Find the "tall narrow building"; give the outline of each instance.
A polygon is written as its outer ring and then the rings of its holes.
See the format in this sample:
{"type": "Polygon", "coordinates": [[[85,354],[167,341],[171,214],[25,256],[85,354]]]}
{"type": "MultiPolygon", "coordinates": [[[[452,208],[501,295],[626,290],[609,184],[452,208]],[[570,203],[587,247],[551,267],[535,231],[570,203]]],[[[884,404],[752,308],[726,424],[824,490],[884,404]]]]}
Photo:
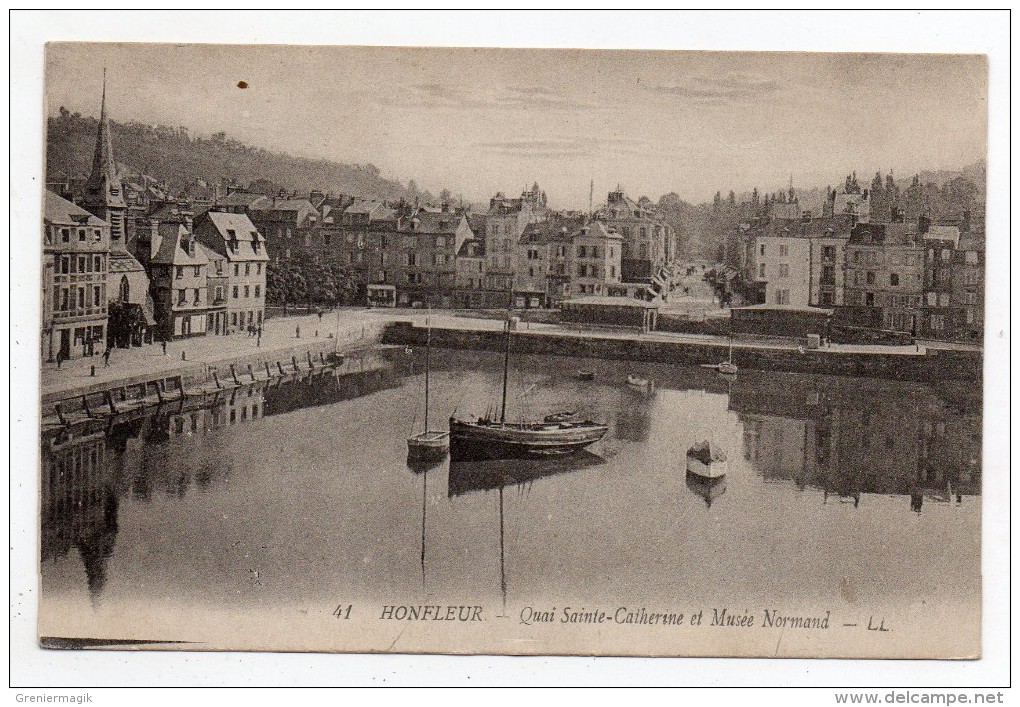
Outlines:
{"type": "Polygon", "coordinates": [[[108,223],[110,227],[110,249],[107,293],[110,304],[110,318],[107,344],[123,347],[140,345],[147,340],[151,341],[151,329],[154,325],[153,306],[149,291],[149,278],[144,268],[128,249],[125,223],[128,207],[124,197],[124,189],[113,154],[111,133],[106,105],[106,83],[104,71],[101,111],[91,171],[86,183],[80,202],[84,209],[108,223]]]}

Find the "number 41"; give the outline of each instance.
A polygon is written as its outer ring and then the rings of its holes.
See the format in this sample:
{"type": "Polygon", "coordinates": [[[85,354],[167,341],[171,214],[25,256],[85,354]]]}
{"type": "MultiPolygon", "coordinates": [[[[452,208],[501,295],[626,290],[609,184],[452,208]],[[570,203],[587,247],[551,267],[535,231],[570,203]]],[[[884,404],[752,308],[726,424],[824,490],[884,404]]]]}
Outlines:
{"type": "Polygon", "coordinates": [[[342,605],[338,605],[332,613],[332,615],[339,619],[349,619],[352,608],[352,605],[348,605],[345,607],[342,605]]]}

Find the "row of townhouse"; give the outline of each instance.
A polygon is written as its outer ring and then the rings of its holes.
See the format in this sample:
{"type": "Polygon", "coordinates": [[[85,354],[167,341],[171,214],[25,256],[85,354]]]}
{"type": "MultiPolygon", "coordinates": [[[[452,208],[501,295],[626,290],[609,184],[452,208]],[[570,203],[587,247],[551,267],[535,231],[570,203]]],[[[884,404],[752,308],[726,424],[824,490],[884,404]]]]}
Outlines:
{"type": "Polygon", "coordinates": [[[226,334],[261,325],[265,310],[265,287],[268,262],[265,240],[246,215],[209,210],[194,220],[190,205],[177,202],[143,177],[125,181],[113,155],[104,91],[102,107],[91,172],[80,189],[62,196],[47,188],[44,200],[43,227],[41,356],[44,361],[64,360],[101,354],[108,346],[129,347],[161,340],[209,334],[226,334]]]}
{"type": "Polygon", "coordinates": [[[842,214],[834,217],[790,219],[769,219],[762,223],[743,224],[736,235],[739,270],[749,299],[774,306],[837,308],[840,320],[852,326],[908,332],[918,337],[963,340],[979,340],[983,329],[984,238],[982,232],[961,232],[960,225],[970,228],[970,214],[965,214],[960,224],[932,224],[923,216],[913,223],[858,222],[852,215],[842,214]]]}
{"type": "Polygon", "coordinates": [[[214,207],[248,215],[265,238],[272,261],[288,259],[299,254],[341,265],[351,272],[369,304],[395,306],[426,304],[442,307],[503,307],[513,290],[517,307],[549,307],[570,296],[619,294],[648,298],[668,294],[670,278],[668,264],[675,260],[678,247],[674,230],[647,208],[631,200],[620,190],[610,193],[606,204],[590,214],[563,214],[548,209],[545,193],[535,185],[514,199],[497,192],[484,213],[474,214],[445,205],[436,208],[313,194],[307,199],[293,195],[266,196],[235,190],[214,207]]]}

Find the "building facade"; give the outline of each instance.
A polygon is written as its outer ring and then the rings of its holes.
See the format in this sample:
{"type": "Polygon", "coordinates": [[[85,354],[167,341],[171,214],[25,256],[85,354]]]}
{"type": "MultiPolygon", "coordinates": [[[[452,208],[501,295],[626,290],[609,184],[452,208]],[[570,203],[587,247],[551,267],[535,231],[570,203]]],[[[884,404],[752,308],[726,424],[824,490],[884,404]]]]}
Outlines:
{"type": "Polygon", "coordinates": [[[194,236],[204,245],[225,258],[227,326],[232,333],[262,326],[265,315],[265,292],[269,258],[266,240],[247,215],[208,210],[194,222],[194,236]]]}
{"type": "Polygon", "coordinates": [[[874,311],[876,321],[880,321],[882,328],[918,334],[923,290],[924,245],[915,225],[900,223],[885,224],[858,224],[852,231],[847,248],[844,303],[851,307],[864,307],[874,311]]]}
{"type": "Polygon", "coordinates": [[[207,315],[211,309],[216,310],[208,301],[208,274],[209,260],[198,246],[190,222],[166,220],[159,224],[157,240],[153,244],[155,252],[151,260],[151,284],[159,339],[164,340],[202,336],[207,333],[207,315]]]}
{"type": "Polygon", "coordinates": [[[85,210],[47,190],[45,194],[43,226],[42,329],[42,359],[48,361],[73,359],[104,353],[108,318],[108,265],[110,250],[110,228],[107,223],[85,210]]]}
{"type": "MultiPolygon", "coordinates": [[[[623,237],[621,266],[623,282],[636,282],[651,283],[658,277],[665,266],[673,262],[677,256],[677,245],[675,231],[651,210],[627,197],[619,187],[614,191],[609,193],[606,204],[595,211],[594,219],[603,222],[609,231],[614,231],[623,237]]],[[[661,290],[666,288],[662,283],[658,283],[661,290]]]]}

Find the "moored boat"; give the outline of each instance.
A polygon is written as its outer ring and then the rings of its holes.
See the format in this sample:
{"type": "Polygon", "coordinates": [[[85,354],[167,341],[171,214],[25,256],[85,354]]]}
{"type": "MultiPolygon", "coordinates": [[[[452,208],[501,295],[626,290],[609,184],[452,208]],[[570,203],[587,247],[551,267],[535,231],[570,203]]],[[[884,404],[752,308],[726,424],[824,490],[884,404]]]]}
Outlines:
{"type": "Polygon", "coordinates": [[[448,453],[450,433],[446,431],[429,429],[430,354],[431,336],[430,321],[427,320],[426,360],[425,379],[425,405],[424,428],[422,432],[407,438],[408,456],[408,461],[418,464],[442,459],[448,453]]]}
{"type": "Polygon", "coordinates": [[[601,439],[608,430],[608,426],[590,421],[534,422],[502,422],[481,418],[473,422],[450,418],[451,457],[458,459],[500,459],[556,456],[573,453],[601,439]]]}
{"type": "Polygon", "coordinates": [[[587,381],[592,381],[595,379],[596,375],[594,371],[583,369],[579,369],[581,370],[576,371],[575,376],[577,379],[587,381]]]}
{"type": "Polygon", "coordinates": [[[458,460],[530,458],[556,456],[574,453],[601,439],[608,430],[608,426],[588,420],[578,421],[567,418],[564,413],[552,415],[540,421],[506,422],[506,412],[511,332],[515,328],[509,312],[504,328],[504,353],[501,409],[499,417],[495,419],[488,417],[461,421],[452,416],[449,421],[450,449],[451,459],[458,460]]]}
{"type": "Polygon", "coordinates": [[[687,472],[703,478],[712,479],[725,476],[728,470],[728,464],[725,452],[707,440],[689,447],[686,457],[686,466],[687,472]]]}
{"type": "Polygon", "coordinates": [[[635,374],[629,374],[627,378],[627,384],[634,387],[641,388],[645,388],[649,387],[651,383],[648,379],[642,377],[635,374]]]}

